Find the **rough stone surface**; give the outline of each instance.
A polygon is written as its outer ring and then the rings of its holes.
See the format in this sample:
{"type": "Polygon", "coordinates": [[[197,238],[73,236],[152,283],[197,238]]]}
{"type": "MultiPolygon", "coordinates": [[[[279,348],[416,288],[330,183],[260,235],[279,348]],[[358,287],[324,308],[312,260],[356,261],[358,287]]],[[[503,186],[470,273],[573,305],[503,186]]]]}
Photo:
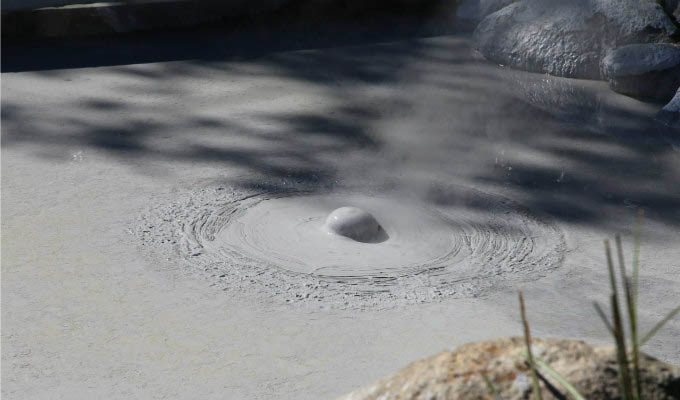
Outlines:
{"type": "Polygon", "coordinates": [[[635,97],[663,100],[671,99],[680,84],[680,47],[670,44],[634,44],[621,47],[611,51],[602,59],[602,74],[607,80],[612,90],[635,97]]]}
{"type": "MultiPolygon", "coordinates": [[[[369,386],[344,396],[342,400],[395,399],[491,399],[483,374],[487,376],[504,399],[526,399],[530,397],[531,386],[524,355],[525,348],[523,338],[514,337],[468,344],[410,364],[392,376],[384,378],[369,386]]],[[[612,348],[594,347],[580,341],[560,339],[535,339],[533,345],[534,353],[551,366],[576,387],[587,399],[592,400],[619,398],[615,356],[612,348]]],[[[678,399],[680,395],[680,369],[646,356],[642,359],[643,399],[678,399]]],[[[555,398],[543,381],[541,385],[544,398],[555,398]]],[[[564,390],[550,378],[550,383],[559,391],[564,390]]]]}
{"type": "Polygon", "coordinates": [[[675,95],[669,103],[657,114],[655,119],[661,123],[676,129],[680,130],[680,89],[677,90],[675,95]]]}
{"type": "Polygon", "coordinates": [[[356,12],[383,14],[388,10],[402,8],[419,12],[435,5],[445,5],[448,0],[372,0],[368,1],[316,0],[295,1],[289,0],[261,0],[257,1],[235,0],[224,1],[206,0],[116,0],[108,2],[93,0],[8,0],[2,2],[2,31],[3,41],[23,41],[36,38],[82,36],[121,33],[173,28],[190,28],[208,24],[218,24],[221,20],[247,17],[246,20],[259,14],[278,13],[284,11],[296,14],[296,18],[312,20],[356,12]]]}
{"type": "Polygon", "coordinates": [[[521,0],[485,17],[475,29],[474,40],[477,48],[488,60],[520,69],[566,77],[600,79],[599,64],[607,49],[633,43],[667,42],[676,33],[677,27],[659,4],[652,1],[626,0],[521,0]]]}

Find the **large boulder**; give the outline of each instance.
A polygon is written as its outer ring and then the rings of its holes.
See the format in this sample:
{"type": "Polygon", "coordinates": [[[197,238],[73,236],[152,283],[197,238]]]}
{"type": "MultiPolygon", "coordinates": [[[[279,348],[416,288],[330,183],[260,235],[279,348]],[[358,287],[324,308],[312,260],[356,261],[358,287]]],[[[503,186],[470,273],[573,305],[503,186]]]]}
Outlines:
{"type": "Polygon", "coordinates": [[[602,61],[602,73],[612,90],[624,94],[635,97],[666,101],[672,98],[680,84],[680,47],[670,44],[634,44],[621,47],[608,52],[602,61]]]}
{"type": "Polygon", "coordinates": [[[669,103],[661,110],[657,114],[655,118],[658,122],[675,129],[680,130],[680,90],[679,88],[675,95],[669,103]]]}
{"type": "Polygon", "coordinates": [[[677,18],[675,14],[679,9],[680,4],[680,0],[663,0],[662,4],[667,14],[672,15],[677,18]]]}
{"type": "Polygon", "coordinates": [[[632,43],[650,43],[670,41],[677,32],[677,26],[658,2],[651,0],[520,0],[485,17],[477,26],[473,36],[476,47],[486,58],[497,63],[520,69],[566,77],[600,79],[600,62],[608,49],[632,43]]]}
{"type": "MultiPolygon", "coordinates": [[[[451,351],[447,351],[423,360],[411,363],[394,375],[384,378],[365,388],[357,390],[341,398],[345,400],[388,400],[427,399],[431,400],[460,399],[472,400],[493,398],[484,376],[493,384],[502,399],[530,399],[531,385],[525,360],[525,349],[523,338],[507,338],[465,345],[451,351]]],[[[580,341],[556,339],[535,339],[533,343],[534,354],[543,360],[575,386],[588,400],[620,399],[617,375],[616,357],[613,348],[592,347],[580,341]]],[[[680,391],[680,369],[646,356],[641,360],[644,399],[666,400],[678,399],[680,391]]],[[[543,380],[540,385],[544,398],[561,398],[553,395],[543,380]]],[[[565,392],[554,379],[546,377],[555,389],[565,392]]]]}

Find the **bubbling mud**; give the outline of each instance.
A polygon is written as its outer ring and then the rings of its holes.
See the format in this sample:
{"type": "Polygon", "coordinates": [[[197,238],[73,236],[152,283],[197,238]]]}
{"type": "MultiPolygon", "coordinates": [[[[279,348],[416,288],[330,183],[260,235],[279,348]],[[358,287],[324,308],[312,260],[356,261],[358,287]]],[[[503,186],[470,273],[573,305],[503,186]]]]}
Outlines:
{"type": "Polygon", "coordinates": [[[142,218],[137,230],[144,244],[176,255],[188,267],[206,274],[215,285],[229,291],[296,303],[313,303],[325,307],[388,307],[400,303],[426,302],[448,297],[465,297],[476,296],[499,284],[534,279],[542,273],[559,265],[564,247],[563,237],[558,229],[507,199],[460,186],[451,186],[423,200],[398,196],[359,193],[349,190],[318,193],[291,190],[278,192],[246,192],[223,188],[208,188],[188,193],[183,198],[154,208],[142,218]]]}
{"type": "Polygon", "coordinates": [[[326,219],[323,229],[327,234],[343,236],[359,242],[368,243],[377,243],[387,240],[388,236],[373,215],[363,210],[356,207],[342,207],[333,211],[326,219]]]}

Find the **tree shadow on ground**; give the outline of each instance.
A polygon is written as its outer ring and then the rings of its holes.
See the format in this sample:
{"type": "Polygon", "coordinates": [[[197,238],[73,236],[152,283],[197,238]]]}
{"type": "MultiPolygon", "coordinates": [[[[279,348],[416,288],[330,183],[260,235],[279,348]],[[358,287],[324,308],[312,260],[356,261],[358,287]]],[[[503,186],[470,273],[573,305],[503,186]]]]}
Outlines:
{"type": "Polygon", "coordinates": [[[272,27],[258,24],[229,29],[213,28],[197,32],[166,32],[131,36],[120,39],[96,38],[3,48],[3,148],[26,147],[38,156],[57,161],[70,157],[70,150],[84,148],[125,161],[134,160],[139,173],[145,173],[148,162],[212,165],[241,171],[238,185],[276,190],[292,181],[311,190],[330,187],[340,180],[400,182],[408,187],[430,186],[423,197],[435,202],[454,202],[456,195],[427,197],[433,185],[416,181],[473,183],[491,191],[513,188],[522,204],[561,220],[585,224],[600,223],[608,217],[607,208],[645,208],[667,223],[680,226],[680,168],[677,157],[677,134],[653,123],[644,105],[619,104],[602,95],[602,86],[504,70],[477,59],[465,35],[449,36],[456,28],[442,23],[440,15],[397,15],[312,24],[279,23],[272,27]]]}
{"type": "Polygon", "coordinates": [[[199,27],[158,30],[124,34],[63,38],[46,38],[27,41],[11,41],[4,37],[3,44],[2,72],[38,71],[162,62],[194,59],[204,61],[235,61],[256,58],[279,52],[309,49],[320,49],[401,40],[455,32],[456,28],[449,17],[452,12],[446,1],[426,0],[418,3],[396,2],[383,9],[358,4],[353,8],[341,1],[330,1],[325,5],[306,4],[302,1],[292,1],[290,5],[274,12],[245,15],[203,24],[199,27]]]}

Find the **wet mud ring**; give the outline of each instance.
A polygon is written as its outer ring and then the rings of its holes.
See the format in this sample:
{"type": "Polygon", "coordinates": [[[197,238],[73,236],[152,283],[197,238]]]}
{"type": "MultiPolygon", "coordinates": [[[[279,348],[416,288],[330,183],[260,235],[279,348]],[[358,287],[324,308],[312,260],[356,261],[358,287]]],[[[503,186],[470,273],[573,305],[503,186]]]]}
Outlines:
{"type": "Polygon", "coordinates": [[[550,222],[537,216],[510,200],[459,185],[447,185],[432,192],[424,199],[395,198],[388,193],[365,195],[355,191],[310,192],[293,190],[260,192],[217,186],[186,192],[174,201],[155,205],[140,218],[134,230],[144,246],[158,254],[172,254],[187,270],[200,273],[223,290],[289,303],[316,305],[325,308],[382,308],[404,303],[430,302],[445,298],[477,296],[499,285],[534,280],[560,265],[565,246],[562,232],[550,222]],[[324,220],[333,210],[345,206],[357,206],[371,213],[387,232],[385,241],[365,243],[329,234],[324,228],[324,220]]]}

